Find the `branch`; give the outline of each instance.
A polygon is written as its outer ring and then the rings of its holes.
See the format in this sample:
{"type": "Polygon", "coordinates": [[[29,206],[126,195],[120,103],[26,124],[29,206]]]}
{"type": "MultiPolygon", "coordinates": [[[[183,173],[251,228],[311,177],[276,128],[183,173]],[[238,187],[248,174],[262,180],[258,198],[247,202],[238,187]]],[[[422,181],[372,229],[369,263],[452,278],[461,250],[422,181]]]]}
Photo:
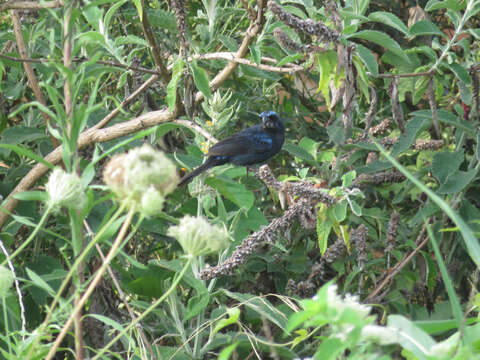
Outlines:
{"type": "Polygon", "coordinates": [[[112,120],[115,116],[119,114],[122,109],[123,109],[130,103],[137,98],[140,94],[146,90],[158,79],[158,75],[153,75],[136,90],[120,103],[118,107],[112,111],[103,119],[92,128],[98,129],[102,128],[112,120]]]}
{"type": "Polygon", "coordinates": [[[62,7],[64,4],[62,0],[55,0],[47,2],[25,1],[7,1],[6,3],[0,4],[0,11],[12,9],[19,10],[33,10],[50,9],[62,7]]]}
{"type": "Polygon", "coordinates": [[[171,76],[163,62],[162,58],[160,54],[160,51],[156,42],[155,37],[150,25],[145,7],[144,0],[141,1],[142,21],[142,27],[146,38],[149,45],[150,49],[155,65],[161,76],[166,86],[170,81],[171,76]]]}
{"type": "Polygon", "coordinates": [[[187,127],[197,132],[213,143],[215,143],[219,141],[200,126],[191,121],[187,120],[178,119],[173,121],[173,123],[179,124],[187,127]]]}
{"type": "MultiPolygon", "coordinates": [[[[262,30],[264,22],[264,0],[258,0],[257,8],[257,17],[255,21],[251,21],[241,45],[235,54],[235,58],[242,58],[247,54],[248,47],[256,35],[262,30]]],[[[213,91],[219,88],[235,70],[239,64],[236,62],[230,61],[223,70],[221,70],[209,84],[212,91],[213,91]]],[[[204,98],[203,94],[199,91],[195,97],[195,102],[200,103],[204,98]]]]}
{"type": "Polygon", "coordinates": [[[247,59],[236,57],[236,54],[231,52],[219,52],[217,53],[213,53],[194,55],[188,58],[187,61],[198,60],[202,60],[221,59],[230,61],[239,64],[243,64],[248,66],[255,67],[259,69],[272,72],[285,73],[289,73],[296,72],[304,70],[303,66],[292,64],[290,66],[284,67],[278,67],[269,65],[261,64],[257,64],[247,59]]]}
{"type": "Polygon", "coordinates": [[[418,237],[416,242],[418,245],[410,254],[406,255],[388,272],[386,276],[374,290],[365,298],[364,302],[369,302],[376,298],[377,294],[401,271],[424,246],[428,243],[429,237],[425,235],[426,226],[424,225],[418,237]],[[423,237],[423,241],[419,242],[421,241],[423,237]]]}
{"type": "MultiPolygon", "coordinates": [[[[231,52],[215,52],[217,53],[198,54],[190,56],[186,59],[189,63],[194,60],[225,60],[261,69],[266,71],[282,73],[287,73],[298,72],[304,70],[302,66],[294,64],[287,64],[283,67],[272,66],[264,64],[257,64],[247,59],[235,57],[235,53],[231,52]]],[[[111,61],[98,60],[96,63],[98,64],[121,68],[143,73],[158,75],[161,75],[160,71],[145,68],[131,65],[127,65],[111,61]]],[[[1,54],[0,57],[11,61],[35,63],[52,63],[51,59],[40,58],[36,59],[32,58],[19,58],[1,54]]],[[[74,58],[71,62],[86,62],[90,59],[84,58],[74,58]]],[[[263,61],[275,64],[276,60],[266,57],[262,57],[262,61],[263,61]]],[[[169,71],[173,69],[173,63],[167,67],[169,71]]]]}
{"type": "MultiPolygon", "coordinates": [[[[13,30],[15,35],[17,47],[19,53],[22,58],[27,58],[27,51],[24,40],[21,25],[17,10],[11,10],[11,14],[13,25],[13,30]]],[[[38,102],[46,106],[46,102],[44,98],[36,77],[32,67],[28,62],[24,62],[23,64],[28,80],[30,86],[38,102]]],[[[46,124],[49,124],[50,118],[45,112],[41,112],[43,118],[46,124]]],[[[51,141],[53,146],[58,146],[59,144],[58,140],[54,137],[50,136],[51,141]]]]}
{"type": "MultiPolygon", "coordinates": [[[[146,113],[129,121],[113,125],[104,129],[91,128],[84,131],[79,137],[77,147],[79,149],[95,143],[105,142],[123,136],[175,119],[177,115],[175,112],[171,112],[167,110],[159,110],[146,113]]],[[[20,201],[14,198],[15,194],[28,190],[36,181],[48,171],[48,167],[41,163],[37,163],[18,184],[8,197],[5,204],[1,209],[0,216],[0,229],[5,224],[11,212],[15,209],[20,201]]],[[[46,156],[45,160],[55,165],[62,160],[62,146],[59,146],[46,156]]]]}

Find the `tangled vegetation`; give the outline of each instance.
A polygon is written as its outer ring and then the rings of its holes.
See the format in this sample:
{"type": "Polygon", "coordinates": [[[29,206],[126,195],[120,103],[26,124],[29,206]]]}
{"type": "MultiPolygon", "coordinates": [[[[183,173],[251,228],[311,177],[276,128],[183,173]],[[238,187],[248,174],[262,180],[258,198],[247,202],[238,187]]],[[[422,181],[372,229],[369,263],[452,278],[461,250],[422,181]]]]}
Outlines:
{"type": "Polygon", "coordinates": [[[0,194],[2,198],[0,217],[0,293],[3,312],[0,316],[0,358],[7,359],[471,359],[479,358],[480,328],[478,322],[480,249],[479,134],[480,0],[324,0],[204,0],[200,1],[88,0],[12,1],[0,3],[0,194]],[[280,115],[287,129],[283,150],[262,167],[249,169],[228,165],[216,167],[184,187],[176,187],[182,175],[201,164],[211,144],[260,121],[258,114],[271,109],[280,115]]]}

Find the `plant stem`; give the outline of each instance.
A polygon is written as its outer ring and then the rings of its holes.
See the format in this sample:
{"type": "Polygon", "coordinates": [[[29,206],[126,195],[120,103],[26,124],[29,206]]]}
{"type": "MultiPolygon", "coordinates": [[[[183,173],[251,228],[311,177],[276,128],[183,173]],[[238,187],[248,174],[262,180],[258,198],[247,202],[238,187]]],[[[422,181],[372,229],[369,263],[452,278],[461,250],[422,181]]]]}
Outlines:
{"type": "Polygon", "coordinates": [[[126,218],[113,244],[102,265],[97,272],[94,278],[83,295],[79,300],[69,318],[63,327],[46,357],[45,360],[51,360],[55,354],[62,341],[70,328],[75,317],[79,314],[83,307],[83,306],[95,289],[102,277],[109,264],[116,254],[125,235],[135,212],[135,208],[131,208],[128,213],[126,218]]]}
{"type": "Polygon", "coordinates": [[[97,354],[91,360],[97,360],[102,355],[118,340],[128,332],[135,326],[151,312],[161,303],[174,291],[188,269],[190,267],[192,259],[190,257],[187,262],[183,268],[174,280],[171,285],[169,289],[158,299],[137,318],[124,329],[114,338],[97,354]]]}

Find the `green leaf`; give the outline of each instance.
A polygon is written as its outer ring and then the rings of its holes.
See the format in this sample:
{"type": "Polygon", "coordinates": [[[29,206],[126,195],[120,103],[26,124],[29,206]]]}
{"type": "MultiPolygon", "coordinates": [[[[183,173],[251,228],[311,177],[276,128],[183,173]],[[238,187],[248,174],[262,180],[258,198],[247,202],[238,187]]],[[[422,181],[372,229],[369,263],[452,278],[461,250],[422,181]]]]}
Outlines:
{"type": "Polygon", "coordinates": [[[261,63],[261,50],[258,44],[251,44],[249,47],[252,58],[254,62],[258,65],[261,63]]]}
{"type": "Polygon", "coordinates": [[[5,148],[13,151],[19,155],[24,156],[43,164],[49,168],[50,169],[54,169],[55,165],[47,161],[42,157],[36,154],[30,150],[26,148],[17,145],[1,144],[0,143],[0,148],[5,148]]]}
{"type": "Polygon", "coordinates": [[[318,65],[319,69],[320,76],[319,80],[318,89],[322,94],[328,107],[330,107],[330,92],[329,85],[331,80],[335,78],[336,74],[337,60],[337,56],[336,52],[332,51],[327,51],[316,55],[316,61],[318,65]]]}
{"type": "Polygon", "coordinates": [[[349,188],[356,176],[356,171],[354,170],[352,170],[342,176],[342,187],[349,188]]]}
{"type": "Polygon", "coordinates": [[[294,144],[288,143],[283,145],[283,149],[290,153],[292,155],[301,159],[308,161],[315,161],[315,160],[311,154],[303,148],[294,144]]]}
{"type": "Polygon", "coordinates": [[[190,64],[191,69],[192,69],[194,81],[197,87],[207,99],[210,99],[212,95],[209,83],[209,79],[207,74],[205,70],[197,65],[196,61],[192,61],[190,64]]]}
{"type": "Polygon", "coordinates": [[[445,182],[440,187],[438,190],[438,194],[447,194],[456,193],[460,191],[473,181],[477,173],[477,169],[472,169],[469,171],[458,171],[448,176],[445,182]]]}
{"type": "Polygon", "coordinates": [[[435,154],[432,160],[432,173],[437,179],[441,184],[445,183],[449,175],[456,172],[459,168],[465,157],[463,151],[457,152],[441,152],[435,154]]]}
{"type": "Polygon", "coordinates": [[[14,196],[15,199],[23,201],[40,201],[44,202],[47,201],[48,197],[47,193],[43,191],[23,191],[25,192],[16,193],[14,196]]]}
{"type": "Polygon", "coordinates": [[[392,27],[406,35],[408,33],[408,29],[406,25],[395,15],[391,13],[387,12],[377,11],[379,12],[374,12],[368,15],[369,20],[385,24],[392,27]]]}
{"type": "Polygon", "coordinates": [[[412,352],[418,359],[427,360],[428,356],[428,352],[432,346],[436,343],[432,338],[408,319],[400,315],[389,315],[387,321],[387,326],[393,330],[396,334],[399,342],[402,347],[412,352]]]}
{"type": "Polygon", "coordinates": [[[426,20],[421,20],[412,25],[410,29],[410,34],[413,38],[414,36],[427,35],[437,35],[442,37],[446,37],[446,36],[435,24],[430,21],[426,20]]]}
{"type": "Polygon", "coordinates": [[[374,55],[369,49],[364,46],[360,44],[357,44],[357,51],[360,58],[367,68],[368,70],[372,75],[372,76],[377,77],[378,75],[378,64],[376,59],[374,55]]]}
{"type": "Polygon", "coordinates": [[[446,62],[444,65],[450,69],[457,77],[459,79],[467,85],[471,85],[472,81],[472,79],[468,71],[461,65],[457,63],[447,64],[446,62]]]}
{"type": "Polygon", "coordinates": [[[13,126],[8,128],[3,132],[2,136],[2,147],[6,147],[3,144],[18,144],[37,140],[47,138],[45,131],[34,127],[28,127],[20,125],[18,126],[13,126]]]}
{"type": "Polygon", "coordinates": [[[406,63],[410,63],[410,59],[397,42],[390,37],[386,34],[379,31],[373,30],[364,30],[353,34],[347,38],[357,38],[366,40],[370,41],[391,51],[396,55],[402,58],[406,63]]]}
{"type": "Polygon", "coordinates": [[[405,134],[400,136],[397,142],[393,147],[390,155],[396,157],[403,152],[409,149],[415,141],[417,135],[420,130],[424,127],[427,122],[425,118],[415,117],[408,121],[405,127],[405,134]]]}
{"type": "Polygon", "coordinates": [[[213,335],[215,334],[222,329],[230,325],[237,323],[239,319],[240,315],[240,309],[237,307],[233,308],[231,308],[227,309],[228,317],[220,320],[217,323],[212,333],[213,335]]]}
{"type": "Polygon", "coordinates": [[[188,320],[198,315],[201,311],[207,307],[210,301],[210,294],[207,292],[203,292],[205,293],[200,294],[189,299],[186,311],[184,318],[184,320],[188,320]]]}
{"type": "MultiPolygon", "coordinates": [[[[347,210],[347,206],[348,204],[346,200],[342,200],[334,205],[333,208],[333,212],[337,222],[341,222],[345,220],[346,218],[347,210]]],[[[317,227],[317,236],[318,234],[318,225],[317,227]]]]}
{"type": "Polygon", "coordinates": [[[459,11],[463,9],[463,6],[460,1],[456,0],[447,0],[443,1],[439,0],[429,0],[425,6],[425,10],[428,11],[432,11],[441,9],[445,8],[456,11],[459,11]]]}
{"type": "Polygon", "coordinates": [[[362,210],[361,206],[356,203],[357,202],[353,200],[349,200],[348,203],[352,212],[357,216],[362,216],[362,210]]]}
{"type": "Polygon", "coordinates": [[[346,343],[340,339],[335,337],[330,337],[332,338],[327,338],[322,341],[318,347],[315,356],[316,359],[329,360],[333,360],[337,359],[340,354],[344,352],[346,347],[346,343]]]}
{"type": "Polygon", "coordinates": [[[252,207],[254,202],[254,196],[252,192],[246,189],[245,185],[230,180],[214,178],[207,178],[204,182],[211,186],[215,189],[226,198],[235,203],[238,207],[248,209],[252,207]]]}
{"type": "Polygon", "coordinates": [[[179,57],[175,62],[174,65],[171,79],[167,87],[167,91],[166,100],[170,111],[173,111],[176,103],[177,87],[183,73],[184,63],[183,59],[179,57]]]}
{"type": "Polygon", "coordinates": [[[326,252],[328,244],[328,238],[331,231],[333,227],[334,223],[332,216],[332,210],[323,204],[322,204],[320,208],[317,213],[316,230],[320,253],[323,255],[326,252]]]}
{"type": "Polygon", "coordinates": [[[294,55],[289,55],[280,60],[276,65],[276,66],[280,67],[284,65],[289,63],[293,63],[303,58],[305,56],[302,54],[292,54],[294,55]]]}
{"type": "Polygon", "coordinates": [[[312,157],[312,158],[316,159],[317,151],[317,149],[319,145],[319,143],[307,137],[304,137],[300,140],[299,145],[299,146],[307,151],[312,157]]]}
{"type": "Polygon", "coordinates": [[[28,268],[26,268],[26,270],[28,277],[32,280],[32,284],[37,287],[47,292],[50,296],[54,296],[55,292],[51,286],[38,275],[34,272],[28,268]]]}
{"type": "Polygon", "coordinates": [[[218,358],[218,360],[228,360],[234,351],[240,343],[240,341],[237,341],[230,345],[229,345],[223,349],[222,350],[219,355],[218,358]]]}

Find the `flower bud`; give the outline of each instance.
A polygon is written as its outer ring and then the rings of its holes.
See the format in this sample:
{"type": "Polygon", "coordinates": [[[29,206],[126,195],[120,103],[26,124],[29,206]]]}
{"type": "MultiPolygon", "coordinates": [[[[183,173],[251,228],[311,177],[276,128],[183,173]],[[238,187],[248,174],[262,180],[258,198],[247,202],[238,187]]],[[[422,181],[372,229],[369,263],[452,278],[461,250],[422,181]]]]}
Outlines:
{"type": "Polygon", "coordinates": [[[62,168],[57,167],[52,172],[45,187],[48,196],[47,205],[51,207],[55,210],[59,210],[60,207],[64,206],[68,208],[81,209],[85,200],[84,190],[79,177],[75,174],[65,172],[62,168]]]}
{"type": "Polygon", "coordinates": [[[193,257],[218,252],[226,248],[229,245],[228,234],[225,228],[221,228],[215,225],[211,225],[207,220],[201,217],[193,217],[187,215],[181,219],[179,225],[170,227],[167,232],[169,236],[175,237],[179,242],[184,250],[188,255],[193,257]]]}

